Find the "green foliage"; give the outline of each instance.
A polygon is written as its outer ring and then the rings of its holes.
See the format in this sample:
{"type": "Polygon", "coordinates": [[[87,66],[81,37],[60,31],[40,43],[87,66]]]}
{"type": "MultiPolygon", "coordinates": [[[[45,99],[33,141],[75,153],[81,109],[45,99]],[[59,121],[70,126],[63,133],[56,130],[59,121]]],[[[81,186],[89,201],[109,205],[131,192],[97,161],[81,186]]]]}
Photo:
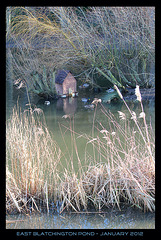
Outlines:
{"type": "Polygon", "coordinates": [[[50,97],[54,97],[56,93],[55,84],[55,71],[50,71],[50,69],[47,73],[47,70],[45,66],[43,66],[43,70],[42,74],[40,74],[37,72],[32,73],[32,83],[33,87],[29,90],[41,96],[50,97]]]}

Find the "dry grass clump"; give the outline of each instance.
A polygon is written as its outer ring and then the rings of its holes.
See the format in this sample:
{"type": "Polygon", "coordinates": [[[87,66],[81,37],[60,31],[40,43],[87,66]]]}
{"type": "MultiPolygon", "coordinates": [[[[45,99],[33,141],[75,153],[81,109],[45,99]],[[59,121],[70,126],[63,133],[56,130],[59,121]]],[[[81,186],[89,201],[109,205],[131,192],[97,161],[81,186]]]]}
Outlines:
{"type": "Polygon", "coordinates": [[[64,179],[65,180],[61,181],[60,194],[60,196],[62,200],[60,211],[61,212],[67,209],[67,210],[72,209],[75,211],[79,211],[83,208],[87,210],[87,194],[84,189],[83,184],[81,177],[79,178],[74,171],[71,175],[69,172],[65,172],[67,173],[64,173],[64,179]]]}
{"type": "MultiPolygon", "coordinates": [[[[59,202],[59,210],[61,214],[65,209],[69,210],[80,211],[83,207],[86,211],[91,205],[100,210],[104,207],[111,207],[117,206],[120,210],[122,204],[126,203],[146,211],[155,211],[155,140],[152,128],[146,122],[145,115],[141,99],[139,88],[137,87],[136,92],[141,108],[141,114],[137,115],[129,109],[128,105],[124,102],[128,109],[128,113],[119,112],[120,121],[116,118],[108,111],[104,107],[100,101],[96,104],[100,104],[95,108],[93,124],[97,119],[97,109],[101,106],[101,111],[107,120],[107,127],[98,121],[97,128],[93,126],[92,131],[92,137],[86,134],[80,135],[75,133],[71,117],[69,117],[69,128],[64,131],[70,130],[71,136],[72,151],[68,150],[69,155],[69,159],[66,159],[66,166],[61,163],[61,151],[50,135],[43,120],[43,115],[39,115],[41,110],[35,108],[34,110],[30,109],[23,113],[14,108],[12,118],[7,122],[6,139],[6,151],[7,155],[6,168],[6,201],[7,211],[10,212],[15,209],[20,212],[34,209],[39,210],[40,202],[45,203],[48,212],[50,202],[59,202]],[[76,136],[84,138],[86,142],[84,163],[80,160],[76,140],[76,136]],[[75,164],[77,164],[78,168],[76,171],[75,164]]],[[[116,86],[120,97],[124,101],[123,97],[116,86]]]]}
{"type": "Polygon", "coordinates": [[[13,113],[11,117],[7,122],[6,133],[6,167],[7,169],[6,174],[7,182],[6,180],[7,194],[7,211],[10,211],[15,205],[19,212],[29,208],[26,206],[32,206],[33,202],[36,207],[36,200],[47,202],[51,192],[54,199],[56,192],[57,181],[55,172],[59,163],[61,156],[61,152],[58,146],[52,139],[49,133],[43,120],[43,116],[40,109],[35,108],[34,110],[31,109],[27,110],[23,113],[18,109],[14,108],[13,113]],[[40,122],[40,117],[42,119],[40,122]]]}
{"type": "Polygon", "coordinates": [[[135,206],[153,211],[155,208],[155,161],[154,157],[155,153],[155,140],[153,130],[146,124],[145,114],[141,100],[141,96],[138,85],[136,89],[137,100],[140,102],[141,108],[141,112],[138,118],[135,112],[131,111],[126,103],[116,85],[117,90],[119,95],[124,102],[129,112],[131,120],[125,113],[119,112],[121,122],[119,123],[112,114],[107,111],[102,104],[102,113],[107,117],[108,123],[108,128],[105,128],[100,122],[101,130],[97,128],[100,133],[94,138],[86,136],[88,143],[92,144],[95,152],[94,156],[96,156],[100,163],[100,165],[96,172],[95,168],[93,168],[93,174],[87,173],[87,178],[90,174],[93,177],[88,181],[93,183],[94,189],[97,189],[97,197],[100,196],[100,192],[105,194],[100,198],[102,203],[106,206],[110,203],[119,207],[121,202],[127,202],[135,206]],[[98,187],[95,186],[99,179],[98,187]],[[105,162],[105,165],[101,164],[105,162]]]}
{"type": "Polygon", "coordinates": [[[127,162],[118,162],[116,166],[112,168],[106,163],[101,163],[94,166],[89,167],[89,169],[82,174],[81,178],[77,177],[74,172],[71,176],[68,172],[61,184],[61,190],[62,204],[60,209],[60,213],[66,209],[69,210],[80,211],[83,207],[86,211],[89,206],[93,206],[100,211],[104,207],[112,207],[117,206],[121,210],[122,203],[126,203],[141,209],[144,209],[144,211],[155,211],[155,175],[149,167],[146,167],[145,160],[144,158],[138,165],[134,164],[129,167],[127,162]]]}
{"type": "MultiPolygon", "coordinates": [[[[69,173],[68,170],[65,174],[64,180],[61,185],[63,201],[61,211],[70,208],[80,212],[80,207],[82,206],[86,209],[91,204],[100,210],[104,207],[116,206],[121,209],[121,203],[127,203],[138,208],[144,209],[144,211],[155,211],[155,162],[154,158],[155,152],[155,140],[152,128],[146,123],[145,115],[141,99],[139,87],[137,85],[136,90],[137,99],[140,103],[141,107],[141,112],[138,117],[136,113],[131,111],[124,100],[122,95],[118,88],[117,89],[119,95],[126,105],[129,112],[129,115],[119,111],[120,122],[110,113],[106,110],[100,102],[102,108],[101,110],[107,119],[108,125],[106,128],[98,121],[102,129],[97,128],[96,137],[93,130],[91,136],[85,134],[84,136],[87,142],[85,152],[85,161],[87,165],[86,167],[80,165],[81,171],[80,177],[75,172],[69,173]],[[93,147],[93,152],[92,154],[88,152],[88,147],[89,145],[93,147]]],[[[94,112],[94,118],[96,118],[96,112],[94,112]]]]}
{"type": "Polygon", "coordinates": [[[94,206],[100,210],[104,206],[108,207],[113,205],[114,203],[113,198],[115,197],[114,196],[111,190],[112,190],[112,186],[113,184],[111,181],[111,169],[107,166],[109,165],[105,164],[101,163],[103,164],[97,164],[97,166],[94,166],[90,167],[86,174],[85,174],[83,182],[84,183],[84,187],[86,190],[87,195],[88,193],[88,199],[92,202],[94,206]]]}
{"type": "Polygon", "coordinates": [[[21,211],[21,207],[19,206],[21,201],[23,202],[23,198],[22,200],[20,189],[18,187],[12,174],[9,171],[7,166],[6,169],[6,207],[7,211],[13,212],[12,211],[16,208],[20,213],[21,211]]]}

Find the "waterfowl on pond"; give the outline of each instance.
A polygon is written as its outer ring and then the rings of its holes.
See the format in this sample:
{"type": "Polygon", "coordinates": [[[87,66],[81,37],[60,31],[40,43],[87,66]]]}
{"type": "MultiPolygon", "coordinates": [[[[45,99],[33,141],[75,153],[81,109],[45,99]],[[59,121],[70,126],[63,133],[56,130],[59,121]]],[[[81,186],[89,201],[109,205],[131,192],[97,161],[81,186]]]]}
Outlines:
{"type": "Polygon", "coordinates": [[[94,104],[90,104],[88,105],[83,106],[87,109],[94,109],[94,104]]]}
{"type": "Polygon", "coordinates": [[[50,105],[50,101],[45,101],[44,104],[46,105],[50,105]]]}
{"type": "Polygon", "coordinates": [[[80,89],[88,88],[90,85],[88,83],[84,83],[84,84],[79,86],[80,89]]]}
{"type": "Polygon", "coordinates": [[[71,95],[73,97],[77,97],[78,96],[78,92],[72,92],[71,95]]]}
{"type": "Polygon", "coordinates": [[[89,84],[88,83],[84,83],[83,86],[83,88],[85,88],[89,87],[89,84]]]}
{"type": "Polygon", "coordinates": [[[89,102],[90,100],[90,98],[82,98],[81,101],[84,102],[89,102]]]}
{"type": "Polygon", "coordinates": [[[106,90],[106,92],[111,93],[115,91],[113,88],[109,88],[111,89],[106,90]]]}
{"type": "Polygon", "coordinates": [[[65,94],[61,95],[61,98],[66,98],[67,96],[68,95],[65,94]]]}

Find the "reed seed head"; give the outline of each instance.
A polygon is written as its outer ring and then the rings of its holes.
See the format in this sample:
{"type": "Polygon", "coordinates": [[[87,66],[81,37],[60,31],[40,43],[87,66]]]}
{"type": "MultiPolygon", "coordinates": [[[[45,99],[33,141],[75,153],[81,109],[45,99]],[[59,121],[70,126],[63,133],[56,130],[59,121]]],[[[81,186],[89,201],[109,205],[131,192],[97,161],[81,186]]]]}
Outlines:
{"type": "Polygon", "coordinates": [[[99,132],[107,134],[110,133],[105,129],[104,129],[99,132]]]}
{"type": "Polygon", "coordinates": [[[39,114],[43,114],[43,110],[40,108],[35,108],[33,112],[37,112],[39,114]]]}
{"type": "Polygon", "coordinates": [[[136,120],[137,119],[136,114],[133,110],[132,112],[132,116],[131,119],[136,120]]]}
{"type": "Polygon", "coordinates": [[[124,113],[120,111],[118,111],[120,119],[122,120],[126,120],[126,116],[125,113],[124,113]]]}
{"type": "Polygon", "coordinates": [[[64,119],[70,118],[70,115],[63,115],[62,118],[66,118],[64,119]]]}
{"type": "Polygon", "coordinates": [[[141,102],[141,95],[139,87],[139,85],[136,85],[135,91],[135,95],[136,95],[138,101],[141,102]]]}
{"type": "Polygon", "coordinates": [[[146,113],[142,112],[139,114],[139,118],[143,118],[144,119],[145,118],[145,114],[146,113]]]}
{"type": "Polygon", "coordinates": [[[97,98],[94,98],[93,102],[90,104],[97,104],[102,102],[102,100],[97,98]]]}

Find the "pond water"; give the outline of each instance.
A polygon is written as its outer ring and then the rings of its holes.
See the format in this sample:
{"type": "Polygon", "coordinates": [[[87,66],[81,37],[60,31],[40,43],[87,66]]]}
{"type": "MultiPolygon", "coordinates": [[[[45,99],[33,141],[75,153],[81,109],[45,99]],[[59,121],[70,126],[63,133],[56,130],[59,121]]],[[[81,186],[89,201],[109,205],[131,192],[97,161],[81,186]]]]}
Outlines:
{"type": "Polygon", "coordinates": [[[38,214],[34,214],[27,216],[22,214],[14,215],[10,215],[6,217],[7,222],[6,227],[8,229],[155,229],[155,215],[151,213],[144,213],[140,210],[127,207],[121,211],[114,209],[106,210],[102,213],[95,213],[91,212],[85,213],[64,213],[60,215],[52,212],[49,214],[44,213],[38,214]]]}
{"type": "MultiPolygon", "coordinates": [[[[125,228],[142,229],[151,229],[155,228],[155,218],[154,213],[143,213],[142,211],[130,208],[124,208],[121,212],[116,210],[112,209],[100,214],[92,213],[84,214],[86,213],[64,213],[60,215],[55,213],[45,214],[47,213],[35,214],[28,216],[19,214],[17,215],[10,215],[6,216],[6,220],[12,221],[7,223],[6,228],[14,229],[43,229],[95,229],[125,228]],[[21,221],[14,221],[16,220],[23,220],[21,221]]],[[[41,99],[36,96],[30,96],[32,103],[43,110],[48,128],[53,134],[53,138],[55,139],[62,151],[65,149],[62,139],[61,130],[65,135],[66,140],[70,137],[70,132],[65,128],[69,126],[70,122],[69,118],[64,118],[63,115],[69,115],[74,116],[72,124],[74,124],[74,131],[80,134],[85,133],[91,135],[92,133],[93,119],[95,112],[95,110],[85,108],[86,103],[81,98],[90,98],[89,103],[96,97],[99,98],[108,93],[102,93],[89,95],[88,91],[80,91],[78,98],[62,99],[51,101],[50,105],[44,105],[45,100],[41,99]]],[[[26,108],[28,101],[25,89],[16,89],[12,84],[10,77],[8,75],[6,86],[6,120],[10,117],[13,107],[17,104],[17,100],[22,110],[26,108]]],[[[144,104],[144,108],[148,122],[152,124],[153,130],[155,127],[155,101],[150,101],[144,104]]],[[[103,103],[104,107],[109,110],[118,118],[118,111],[127,112],[126,108],[122,102],[115,103],[103,103]]],[[[107,118],[103,115],[99,106],[98,105],[95,121],[95,125],[97,125],[99,120],[103,125],[107,123],[107,118]]],[[[79,155],[82,159],[84,154],[84,149],[86,142],[80,138],[77,144],[79,155]]],[[[129,104],[131,110],[135,111],[138,116],[141,111],[140,104],[134,102],[129,104]]],[[[68,139],[67,144],[70,151],[70,143],[68,139]]]]}

